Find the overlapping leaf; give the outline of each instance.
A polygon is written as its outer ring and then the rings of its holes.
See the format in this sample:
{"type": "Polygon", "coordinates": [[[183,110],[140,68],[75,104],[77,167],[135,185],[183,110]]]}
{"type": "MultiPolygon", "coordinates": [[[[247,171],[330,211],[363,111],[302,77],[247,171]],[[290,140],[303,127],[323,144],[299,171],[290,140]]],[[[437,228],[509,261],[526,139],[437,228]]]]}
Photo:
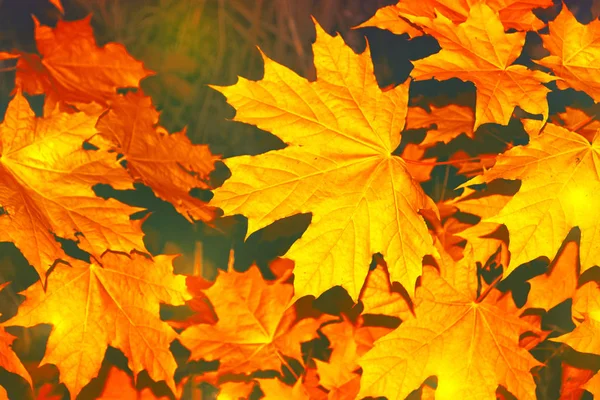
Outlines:
{"type": "Polygon", "coordinates": [[[528,323],[495,304],[495,296],[489,296],[479,303],[467,292],[450,283],[433,269],[425,269],[422,279],[422,286],[417,289],[415,311],[416,317],[404,322],[396,330],[375,342],[375,347],[359,360],[363,371],[359,396],[385,396],[389,398],[404,398],[414,390],[418,389],[428,376],[437,375],[438,384],[435,394],[436,399],[496,399],[497,385],[502,385],[519,399],[535,399],[535,384],[529,370],[538,364],[527,350],[519,346],[519,335],[530,327],[528,323]]]}
{"type": "Polygon", "coordinates": [[[220,273],[214,285],[205,291],[214,308],[219,320],[215,325],[201,324],[187,328],[181,335],[181,343],[191,351],[190,359],[220,360],[220,373],[230,372],[246,374],[259,370],[280,370],[284,355],[302,361],[300,343],[310,340],[317,336],[316,331],[321,323],[318,319],[308,318],[298,321],[295,309],[289,306],[293,291],[292,285],[279,282],[271,284],[264,281],[257,267],[253,267],[244,273],[231,272],[220,273]]]}
{"type": "Polygon", "coordinates": [[[556,82],[560,88],[570,87],[585,92],[593,98],[596,102],[600,101],[600,73],[597,66],[600,61],[600,21],[595,20],[586,25],[579,23],[575,17],[564,4],[562,10],[555,20],[549,23],[550,34],[541,35],[544,46],[550,53],[550,55],[538,61],[541,65],[551,68],[554,73],[562,79],[556,82]]]}
{"type": "Polygon", "coordinates": [[[127,252],[133,249],[144,249],[140,221],[132,221],[129,216],[139,210],[111,199],[106,200],[96,196],[92,189],[93,185],[101,183],[108,184],[118,189],[132,189],[132,179],[117,162],[114,155],[106,152],[84,150],[83,143],[96,133],[95,125],[98,115],[55,113],[42,119],[36,117],[24,96],[18,93],[10,103],[3,122],[0,126],[1,155],[0,160],[0,204],[4,212],[0,215],[0,240],[14,242],[42,278],[55,261],[66,256],[56,237],[77,241],[82,249],[98,257],[108,249],[127,252]]]}
{"type": "Polygon", "coordinates": [[[59,101],[88,103],[92,101],[103,104],[116,94],[116,89],[120,87],[138,87],[140,80],[151,74],[141,63],[128,54],[124,46],[116,43],[108,43],[102,47],[97,46],[90,22],[90,17],[75,21],[58,21],[55,28],[40,25],[36,19],[35,37],[38,50],[41,56],[29,54],[20,58],[17,65],[17,84],[26,92],[32,94],[46,94],[53,103],[59,101]]]}
{"type": "Polygon", "coordinates": [[[600,259],[600,245],[597,239],[600,234],[600,213],[596,207],[589,206],[600,189],[600,134],[591,143],[578,134],[548,123],[540,135],[532,138],[528,145],[515,147],[501,155],[494,167],[481,176],[473,179],[468,184],[490,182],[497,178],[518,180],[522,182],[520,189],[497,215],[486,220],[506,225],[510,235],[509,249],[511,256],[510,265],[505,273],[510,273],[519,265],[541,256],[553,258],[570,230],[577,226],[581,231],[580,258],[582,272],[597,264],[600,259]]]}
{"type": "Polygon", "coordinates": [[[441,51],[424,59],[415,61],[411,76],[416,80],[432,79],[445,80],[456,78],[475,83],[477,93],[474,130],[483,123],[495,123],[507,125],[515,107],[519,106],[524,110],[533,114],[541,114],[545,120],[548,116],[548,106],[546,95],[550,90],[542,84],[556,79],[544,72],[531,70],[522,65],[512,64],[520,54],[525,41],[525,32],[505,33],[497,13],[483,3],[478,3],[469,8],[469,15],[465,22],[457,24],[438,12],[436,18],[414,17],[414,21],[423,27],[424,31],[434,36],[441,46],[441,51]]]}
{"type": "Polygon", "coordinates": [[[45,355],[41,364],[55,364],[60,372],[60,378],[74,398],[87,383],[98,374],[106,350],[109,345],[121,350],[128,359],[129,368],[136,374],[146,369],[150,377],[157,381],[164,380],[175,393],[174,373],[177,365],[168,347],[177,335],[166,322],[159,319],[159,303],[178,305],[190,297],[187,291],[184,277],[172,275],[172,256],[156,256],[153,260],[136,253],[129,255],[107,252],[101,259],[103,265],[87,264],[71,260],[71,266],[57,265],[48,278],[46,291],[39,282],[21,293],[27,298],[15,316],[5,324],[29,327],[39,324],[51,324],[53,328],[47,343],[45,355]]]}
{"type": "MultiPolygon", "coordinates": [[[[436,12],[442,14],[453,22],[457,23],[464,22],[468,18],[470,9],[483,1],[474,0],[401,0],[398,4],[381,8],[371,19],[360,25],[360,27],[372,26],[389,30],[396,34],[406,33],[413,37],[422,34],[410,21],[416,22],[412,17],[422,17],[435,18],[436,12]]],[[[511,29],[522,30],[539,30],[545,26],[544,22],[538,19],[532,11],[536,8],[545,8],[553,5],[552,0],[489,0],[484,2],[493,10],[497,12],[505,30],[511,29]]]]}
{"type": "Polygon", "coordinates": [[[157,196],[172,203],[181,214],[190,220],[211,220],[214,216],[214,210],[199,199],[190,195],[190,190],[195,188],[208,189],[208,176],[214,168],[214,163],[216,159],[205,145],[193,145],[186,135],[185,130],[171,135],[158,125],[158,113],[154,108],[150,98],[139,92],[117,97],[111,102],[111,108],[100,120],[97,127],[101,135],[113,145],[109,147],[122,155],[133,178],[151,187],[157,196]]]}

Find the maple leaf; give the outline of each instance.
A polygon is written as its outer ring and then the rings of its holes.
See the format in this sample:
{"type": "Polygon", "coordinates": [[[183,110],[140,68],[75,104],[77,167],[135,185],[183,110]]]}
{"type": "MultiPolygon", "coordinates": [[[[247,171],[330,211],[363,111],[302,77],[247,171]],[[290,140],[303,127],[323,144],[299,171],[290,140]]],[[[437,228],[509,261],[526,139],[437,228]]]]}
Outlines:
{"type": "Polygon", "coordinates": [[[576,242],[569,241],[551,264],[548,270],[545,274],[537,276],[528,281],[531,286],[528,294],[527,301],[523,308],[541,308],[547,311],[566,300],[572,297],[576,290],[579,276],[578,269],[579,247],[576,242]]]}
{"type": "Polygon", "coordinates": [[[97,127],[102,137],[110,141],[113,145],[111,149],[123,154],[127,164],[127,169],[136,180],[150,187],[158,197],[173,204],[177,211],[191,222],[195,220],[211,220],[214,216],[214,210],[198,199],[190,195],[190,190],[194,188],[208,189],[209,174],[214,170],[214,162],[219,158],[212,155],[207,146],[192,144],[184,131],[172,134],[157,126],[159,114],[152,105],[151,99],[140,92],[117,97],[112,100],[110,110],[100,118],[97,127]]]}
{"type": "Polygon", "coordinates": [[[488,182],[499,178],[513,180],[519,179],[522,183],[520,189],[497,215],[485,220],[506,225],[510,236],[509,250],[511,255],[510,263],[505,272],[505,277],[519,265],[541,256],[551,258],[556,254],[568,232],[576,225],[581,231],[580,254],[582,272],[597,264],[600,259],[600,246],[596,239],[600,233],[600,215],[597,209],[589,206],[600,189],[599,169],[600,161],[600,135],[597,135],[592,144],[580,135],[552,124],[547,124],[539,136],[532,137],[528,145],[514,147],[498,157],[496,165],[484,174],[469,181],[465,185],[488,182]]]}
{"type": "MultiPolygon", "coordinates": [[[[17,374],[22,377],[32,386],[32,380],[30,375],[12,349],[12,344],[15,338],[14,336],[5,331],[3,327],[0,326],[0,367],[11,373],[17,374]]],[[[1,291],[11,282],[0,284],[0,291],[1,291]]],[[[2,394],[0,392],[0,398],[2,398],[2,394]]]]}
{"type": "Polygon", "coordinates": [[[420,107],[410,107],[407,116],[406,129],[410,129],[431,128],[434,124],[437,128],[428,130],[426,137],[420,144],[422,146],[431,146],[439,142],[447,143],[464,133],[464,134],[473,139],[474,135],[473,127],[474,121],[473,110],[469,107],[452,104],[442,107],[430,106],[432,112],[428,112],[424,109],[420,107]]]}
{"type": "Polygon", "coordinates": [[[423,59],[413,62],[414,66],[411,75],[416,81],[434,78],[438,80],[457,78],[475,83],[477,91],[474,130],[484,123],[495,123],[507,125],[515,107],[519,106],[524,110],[533,114],[541,114],[546,121],[548,114],[548,106],[546,95],[550,90],[541,84],[556,79],[544,72],[531,70],[522,65],[513,64],[520,53],[525,41],[525,32],[505,33],[497,13],[483,3],[478,3],[469,9],[469,15],[466,21],[457,25],[442,14],[437,14],[436,18],[414,17],[414,21],[423,27],[425,31],[437,39],[441,47],[441,51],[423,59]]]}
{"type": "Polygon", "coordinates": [[[108,345],[121,350],[128,359],[128,365],[135,375],[145,369],[154,381],[164,380],[171,389],[176,392],[173,376],[177,365],[168,347],[177,335],[168,324],[159,319],[159,303],[179,305],[190,297],[186,290],[185,277],[172,275],[172,256],[159,255],[152,260],[143,255],[135,253],[130,255],[107,252],[101,258],[102,266],[71,260],[71,267],[60,264],[49,274],[46,291],[39,282],[24,291],[25,301],[19,308],[17,315],[4,324],[29,327],[44,323],[53,326],[41,364],[55,364],[60,372],[61,381],[65,384],[74,398],[87,383],[98,374],[108,345]]]}
{"type": "Polygon", "coordinates": [[[232,172],[232,177],[216,190],[212,204],[222,208],[227,215],[242,214],[248,218],[248,235],[276,220],[299,213],[312,213],[311,224],[301,238],[293,244],[286,257],[295,260],[294,283],[296,299],[305,295],[319,295],[333,286],[341,284],[355,301],[366,277],[372,254],[379,252],[386,257],[392,280],[400,282],[410,291],[420,273],[422,256],[433,252],[432,240],[418,210],[436,207],[411,176],[403,159],[392,154],[400,142],[400,132],[404,126],[408,97],[408,82],[384,92],[377,86],[369,51],[357,55],[345,45],[341,37],[330,37],[316,23],[317,39],[313,47],[317,79],[312,83],[264,56],[265,78],[257,82],[240,78],[234,86],[217,88],[237,110],[235,120],[253,124],[276,135],[289,145],[285,148],[257,156],[235,157],[224,161],[232,172]]]}
{"type": "MultiPolygon", "coordinates": [[[[396,34],[408,33],[411,38],[423,34],[410,23],[414,17],[425,17],[434,18],[437,11],[455,23],[464,22],[468,18],[470,9],[483,1],[479,0],[402,0],[398,4],[380,8],[372,18],[358,27],[364,27],[371,26],[389,30],[396,34]]],[[[533,9],[551,7],[553,4],[552,0],[488,0],[484,2],[493,10],[498,12],[500,20],[505,30],[511,29],[522,30],[538,30],[544,27],[545,23],[538,19],[532,11],[533,9]]]]}
{"type": "Polygon", "coordinates": [[[280,369],[283,356],[291,357],[301,361],[302,357],[300,343],[305,342],[317,337],[316,331],[321,323],[319,319],[308,318],[297,321],[295,307],[288,308],[293,292],[292,285],[279,282],[269,284],[263,280],[258,267],[254,266],[244,273],[232,272],[220,272],[215,283],[204,292],[211,302],[219,319],[215,325],[196,325],[188,328],[181,335],[181,343],[191,351],[190,359],[220,360],[219,370],[223,373],[250,373],[257,370],[280,369]]]}
{"type": "Polygon", "coordinates": [[[564,4],[562,10],[555,20],[549,23],[549,34],[541,35],[544,47],[549,51],[550,55],[540,60],[533,60],[539,64],[548,67],[560,78],[557,82],[558,88],[565,89],[569,87],[586,93],[593,98],[595,102],[600,102],[600,75],[596,66],[600,60],[600,46],[599,42],[600,36],[600,21],[595,20],[586,25],[579,23],[575,17],[564,4]]]}
{"type": "Polygon", "coordinates": [[[452,285],[433,268],[424,268],[421,285],[417,290],[415,302],[415,318],[405,321],[396,330],[375,342],[374,348],[365,354],[359,362],[363,370],[359,398],[366,396],[385,396],[389,398],[403,398],[416,389],[431,375],[437,376],[438,384],[435,394],[436,399],[495,399],[498,385],[504,386],[519,399],[535,399],[535,383],[529,371],[539,363],[523,348],[519,347],[519,334],[529,328],[529,324],[495,304],[494,296],[489,296],[477,303],[472,293],[452,285]]]}
{"type": "Polygon", "coordinates": [[[38,94],[45,93],[54,102],[58,101],[87,103],[94,101],[103,104],[116,94],[116,89],[122,87],[138,87],[140,80],[152,73],[144,68],[142,64],[129,55],[123,45],[115,43],[108,43],[102,47],[97,46],[90,23],[91,15],[81,20],[73,21],[59,20],[55,28],[40,25],[35,19],[35,39],[41,58],[36,55],[29,55],[20,58],[17,64],[17,85],[30,94],[38,94]]]}
{"type": "Polygon", "coordinates": [[[84,141],[96,133],[94,126],[98,116],[89,116],[83,113],[66,114],[56,113],[44,118],[36,118],[24,96],[18,92],[8,106],[4,121],[0,125],[0,203],[4,212],[0,217],[0,240],[14,242],[19,249],[42,278],[55,261],[66,257],[56,237],[77,241],[82,249],[98,257],[107,249],[126,251],[134,249],[145,249],[142,239],[141,221],[131,221],[129,215],[141,210],[110,199],[106,200],[96,196],[91,186],[104,182],[118,189],[133,189],[132,180],[126,172],[115,160],[114,155],[100,151],[87,151],[82,148],[84,141]]]}

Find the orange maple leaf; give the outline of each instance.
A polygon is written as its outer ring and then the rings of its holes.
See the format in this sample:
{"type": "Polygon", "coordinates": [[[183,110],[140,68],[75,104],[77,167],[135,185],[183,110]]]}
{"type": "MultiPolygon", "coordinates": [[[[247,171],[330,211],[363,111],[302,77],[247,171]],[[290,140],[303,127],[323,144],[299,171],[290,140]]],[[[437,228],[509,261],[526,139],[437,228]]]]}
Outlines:
{"type": "Polygon", "coordinates": [[[270,284],[263,280],[258,267],[254,266],[244,273],[232,272],[220,272],[214,285],[204,292],[210,300],[219,319],[215,325],[197,325],[187,328],[181,335],[181,343],[191,351],[190,360],[204,359],[208,361],[220,360],[219,372],[243,373],[247,374],[257,370],[280,370],[284,355],[302,361],[300,343],[305,342],[317,337],[316,331],[322,322],[318,319],[308,318],[297,321],[295,307],[288,308],[293,292],[292,285],[280,282],[270,284]]]}
{"type": "Polygon", "coordinates": [[[391,155],[399,144],[407,110],[408,82],[384,92],[377,86],[369,51],[357,55],[345,45],[341,37],[329,37],[317,23],[317,39],[313,47],[317,79],[312,83],[266,57],[264,78],[257,82],[239,78],[237,85],[217,88],[237,110],[235,120],[253,124],[276,135],[288,144],[287,148],[256,156],[242,156],[224,160],[232,172],[232,177],[216,190],[212,203],[229,215],[239,213],[248,217],[248,235],[279,219],[299,213],[312,213],[312,221],[306,232],[291,248],[286,256],[295,261],[294,284],[296,299],[305,295],[319,295],[333,286],[341,284],[355,301],[366,278],[372,254],[379,252],[385,255],[392,280],[401,282],[410,292],[421,271],[421,261],[424,255],[434,252],[431,238],[419,210],[427,208],[435,210],[435,205],[411,176],[404,159],[391,155]]]}
{"type": "Polygon", "coordinates": [[[171,203],[185,217],[191,222],[195,220],[212,220],[215,211],[204,202],[190,195],[190,190],[194,188],[208,189],[209,174],[214,170],[214,162],[219,158],[212,155],[207,146],[192,144],[184,131],[172,134],[157,126],[159,114],[152,105],[151,99],[138,92],[116,97],[110,103],[110,110],[100,118],[97,127],[101,136],[111,142],[110,149],[122,154],[127,163],[127,169],[136,180],[150,187],[158,197],[171,203]]]}
{"type": "Polygon", "coordinates": [[[528,262],[540,256],[554,257],[571,228],[578,226],[581,231],[580,258],[582,272],[597,264],[600,259],[600,245],[596,239],[600,233],[600,214],[597,208],[589,206],[600,190],[599,166],[600,162],[600,135],[596,135],[592,144],[582,136],[566,129],[552,124],[547,124],[541,133],[524,146],[517,146],[499,156],[495,166],[482,175],[471,180],[466,185],[488,182],[499,179],[521,180],[522,184],[519,190],[497,215],[483,220],[506,225],[510,236],[509,249],[511,256],[510,263],[505,272],[505,277],[521,264],[528,262]]]}
{"type": "Polygon", "coordinates": [[[187,291],[184,276],[172,275],[172,256],[157,255],[153,260],[141,254],[133,253],[129,256],[125,254],[107,252],[101,257],[102,266],[71,260],[71,267],[60,264],[49,274],[46,291],[39,281],[24,291],[25,301],[19,308],[17,315],[4,324],[29,327],[39,324],[49,324],[53,326],[41,364],[55,364],[60,372],[60,379],[67,386],[73,399],[87,383],[98,374],[108,345],[121,350],[128,359],[128,366],[136,375],[145,369],[154,381],[164,380],[171,389],[176,392],[173,376],[177,365],[168,347],[177,335],[167,323],[160,320],[159,313],[160,303],[179,305],[190,297],[187,291]]]}
{"type": "Polygon", "coordinates": [[[430,113],[419,107],[410,107],[408,111],[406,129],[410,129],[431,128],[434,124],[436,129],[429,129],[424,140],[419,144],[422,146],[431,146],[439,142],[447,143],[464,133],[464,134],[473,139],[474,135],[473,127],[474,121],[473,110],[469,107],[452,104],[442,107],[430,106],[431,110],[430,113]]]}
{"type": "Polygon", "coordinates": [[[595,20],[586,25],[579,23],[567,6],[563,4],[562,10],[555,20],[549,23],[549,34],[541,35],[544,46],[550,53],[550,55],[536,62],[551,69],[556,75],[563,79],[557,81],[558,88],[565,89],[570,87],[584,92],[591,96],[595,102],[600,102],[600,75],[596,66],[600,61],[600,46],[599,42],[600,36],[600,21],[595,20]]]}
{"type": "Polygon", "coordinates": [[[108,184],[117,189],[133,189],[131,176],[117,163],[114,155],[106,152],[83,150],[83,142],[96,133],[95,125],[98,115],[90,116],[83,113],[66,114],[56,113],[44,118],[36,118],[25,97],[18,93],[9,104],[4,120],[0,126],[0,184],[0,204],[4,210],[0,217],[0,240],[14,242],[42,278],[55,261],[66,257],[56,237],[77,241],[82,249],[98,257],[106,250],[129,251],[133,249],[145,249],[142,239],[141,221],[132,221],[128,216],[140,210],[111,199],[105,200],[95,195],[92,186],[101,183],[108,184]]]}
{"type": "Polygon", "coordinates": [[[528,323],[495,304],[495,296],[489,296],[478,302],[470,292],[450,283],[433,268],[424,268],[421,286],[417,289],[415,311],[416,317],[402,323],[396,330],[375,342],[374,348],[365,354],[359,362],[363,370],[359,398],[366,396],[385,396],[389,398],[403,398],[416,389],[431,375],[437,376],[438,384],[435,394],[435,399],[496,399],[497,385],[503,385],[520,400],[535,399],[535,385],[530,369],[539,364],[526,350],[519,346],[519,335],[530,327],[528,323]]]}
{"type": "Polygon", "coordinates": [[[541,114],[546,121],[548,114],[548,106],[546,95],[550,90],[542,84],[556,79],[541,71],[528,70],[525,66],[512,64],[520,54],[525,41],[525,32],[506,33],[497,13],[483,3],[478,3],[469,8],[469,15],[465,22],[456,24],[442,14],[437,14],[436,18],[418,17],[412,19],[437,39],[441,47],[441,51],[424,59],[413,62],[414,66],[411,76],[416,80],[432,79],[445,80],[456,78],[474,83],[477,90],[474,130],[484,123],[496,123],[507,126],[516,105],[533,114],[541,114]]]}
{"type": "MultiPolygon", "coordinates": [[[[418,36],[423,33],[416,27],[410,24],[414,17],[423,17],[434,18],[437,11],[456,23],[464,22],[468,18],[470,9],[482,1],[475,0],[403,0],[397,4],[381,8],[372,18],[358,27],[366,27],[371,26],[389,30],[396,34],[408,33],[412,37],[418,36]]],[[[504,29],[529,30],[538,30],[544,27],[545,23],[537,18],[532,10],[536,8],[545,8],[553,5],[552,0],[488,0],[484,3],[498,13],[504,29]]]]}
{"type": "Polygon", "coordinates": [[[123,45],[111,42],[101,47],[97,47],[90,21],[91,17],[89,16],[81,20],[73,21],[59,20],[55,28],[40,25],[35,19],[35,36],[37,47],[41,57],[31,54],[20,58],[17,64],[17,85],[30,94],[47,94],[53,104],[58,101],[87,103],[94,101],[103,104],[116,94],[116,89],[122,87],[138,87],[140,80],[153,73],[144,68],[142,64],[129,55],[123,45]]]}

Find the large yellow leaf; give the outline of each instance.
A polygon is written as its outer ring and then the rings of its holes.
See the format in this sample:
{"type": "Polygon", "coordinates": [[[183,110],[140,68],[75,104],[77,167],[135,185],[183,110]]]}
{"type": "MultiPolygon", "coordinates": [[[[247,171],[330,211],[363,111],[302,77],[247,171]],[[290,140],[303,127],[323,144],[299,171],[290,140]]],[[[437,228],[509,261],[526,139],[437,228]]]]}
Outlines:
{"type": "MultiPolygon", "coordinates": [[[[396,34],[408,33],[410,37],[418,36],[422,33],[414,26],[409,23],[415,17],[425,17],[434,18],[437,11],[456,23],[463,22],[468,18],[469,10],[483,0],[402,0],[398,4],[381,8],[377,12],[374,17],[359,26],[363,27],[372,26],[389,30],[396,34]]],[[[532,11],[536,8],[549,7],[553,5],[552,0],[488,0],[484,2],[493,10],[498,12],[504,29],[531,30],[538,30],[545,26],[544,22],[538,19],[532,11]]]]}
{"type": "Polygon", "coordinates": [[[0,126],[0,205],[4,211],[0,216],[0,240],[14,242],[42,278],[55,261],[65,256],[57,237],[78,241],[81,248],[96,256],[100,256],[107,249],[126,251],[134,249],[145,249],[140,221],[131,221],[129,215],[139,210],[111,199],[106,200],[96,196],[91,186],[101,183],[108,184],[118,189],[133,188],[131,178],[115,159],[114,154],[100,151],[87,151],[83,149],[83,142],[96,133],[95,125],[98,115],[90,116],[83,113],[68,114],[56,113],[44,118],[36,118],[27,101],[20,93],[10,103],[3,122],[0,126]]]}
{"type": "Polygon", "coordinates": [[[520,54],[525,40],[525,32],[506,33],[497,13],[483,3],[479,3],[470,8],[468,17],[465,22],[457,24],[440,13],[434,18],[416,17],[412,20],[422,26],[425,32],[434,36],[441,46],[441,51],[424,59],[415,61],[411,76],[416,80],[432,79],[445,80],[456,78],[474,83],[477,90],[474,130],[483,123],[490,122],[507,125],[515,107],[519,106],[524,110],[533,114],[541,114],[545,120],[548,116],[548,106],[546,96],[550,90],[541,84],[556,79],[543,72],[531,70],[522,65],[512,65],[520,54]]]}
{"type": "Polygon", "coordinates": [[[218,157],[213,156],[206,145],[193,145],[184,131],[178,133],[170,134],[157,125],[159,115],[153,106],[151,99],[139,92],[117,97],[112,100],[110,110],[100,118],[97,128],[102,136],[111,142],[110,148],[122,154],[127,163],[127,168],[135,179],[151,187],[157,196],[172,203],[177,210],[189,220],[211,220],[214,215],[214,210],[198,199],[190,195],[190,190],[194,188],[208,189],[208,177],[214,168],[214,162],[218,157]]]}
{"type": "Polygon", "coordinates": [[[580,135],[552,124],[547,124],[539,136],[533,137],[527,145],[515,147],[498,157],[496,165],[481,176],[469,181],[466,185],[488,182],[501,178],[522,181],[520,189],[498,214],[486,220],[507,225],[510,236],[509,249],[511,256],[510,264],[506,271],[506,275],[521,264],[542,256],[552,259],[557,253],[568,232],[574,227],[578,227],[581,231],[580,256],[582,272],[598,264],[600,257],[600,210],[592,205],[600,190],[600,135],[597,135],[592,144],[580,135]]]}
{"type": "Polygon", "coordinates": [[[87,383],[98,374],[108,345],[120,349],[128,359],[128,366],[136,375],[145,369],[151,378],[157,381],[164,380],[171,389],[176,392],[173,376],[177,365],[168,347],[177,335],[168,324],[159,319],[159,303],[181,305],[189,296],[185,282],[185,277],[172,275],[172,256],[157,256],[152,260],[140,254],[129,255],[107,252],[101,259],[103,265],[87,264],[72,260],[72,267],[60,264],[49,274],[46,292],[39,281],[22,293],[27,298],[19,308],[18,314],[4,324],[30,327],[39,324],[49,324],[53,326],[41,364],[54,364],[59,368],[61,381],[65,384],[74,398],[87,383]]]}
{"type": "Polygon", "coordinates": [[[401,282],[411,293],[420,274],[423,255],[434,253],[431,237],[418,210],[436,207],[411,176],[403,159],[392,155],[399,143],[407,112],[408,82],[384,92],[377,86],[368,50],[358,56],[345,46],[341,37],[330,37],[317,25],[317,40],[313,47],[317,78],[316,82],[310,82],[284,67],[265,57],[265,77],[257,82],[240,78],[235,86],[217,88],[237,110],[235,120],[253,124],[276,135],[288,144],[287,148],[256,156],[243,156],[225,160],[233,175],[216,191],[212,204],[222,208],[226,214],[243,214],[249,218],[248,235],[276,220],[299,213],[312,213],[311,224],[300,240],[295,242],[286,256],[295,261],[295,296],[319,295],[333,286],[340,285],[356,300],[366,277],[372,254],[379,252],[385,256],[392,280],[401,282]]]}
{"type": "Polygon", "coordinates": [[[600,21],[595,20],[586,25],[580,24],[567,7],[563,5],[562,10],[555,20],[549,23],[550,34],[541,35],[544,46],[550,53],[550,55],[536,62],[549,68],[563,80],[556,81],[560,88],[572,87],[577,90],[584,91],[593,98],[596,102],[600,102],[600,73],[598,69],[598,63],[600,63],[600,21]]]}
{"type": "Polygon", "coordinates": [[[529,324],[495,302],[496,295],[491,294],[481,302],[477,302],[474,296],[456,288],[434,270],[426,268],[422,278],[422,286],[417,289],[415,313],[416,317],[402,323],[396,330],[375,342],[374,348],[364,355],[359,362],[364,371],[361,381],[361,391],[358,398],[365,396],[385,396],[390,399],[403,399],[414,390],[418,389],[429,376],[437,376],[438,385],[435,394],[437,400],[471,399],[475,400],[496,399],[497,385],[502,385],[521,400],[535,399],[535,385],[530,369],[538,364],[526,350],[519,346],[519,334],[529,329],[529,324]]]}

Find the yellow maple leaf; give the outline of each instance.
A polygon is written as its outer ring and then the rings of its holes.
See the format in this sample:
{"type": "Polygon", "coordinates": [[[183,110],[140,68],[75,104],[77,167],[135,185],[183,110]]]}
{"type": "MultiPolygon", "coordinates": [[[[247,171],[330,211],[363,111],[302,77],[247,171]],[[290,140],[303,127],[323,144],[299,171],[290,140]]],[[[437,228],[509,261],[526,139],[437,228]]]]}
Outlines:
{"type": "Polygon", "coordinates": [[[98,115],[56,113],[44,118],[36,118],[24,96],[18,93],[9,104],[4,120],[0,126],[0,204],[4,210],[0,217],[0,240],[14,242],[19,249],[42,278],[56,260],[66,257],[56,237],[77,241],[82,249],[98,257],[108,249],[127,252],[133,249],[145,249],[142,239],[141,221],[133,221],[128,217],[141,209],[123,204],[113,199],[106,200],[96,196],[91,186],[101,183],[108,184],[117,189],[133,189],[132,179],[109,152],[83,150],[83,142],[96,133],[95,125],[98,115]]]}
{"type": "Polygon", "coordinates": [[[600,77],[597,66],[600,61],[600,21],[595,20],[586,25],[579,23],[567,6],[563,5],[562,10],[555,20],[549,23],[549,34],[541,35],[544,46],[550,53],[550,55],[536,62],[551,69],[556,75],[563,79],[557,81],[559,88],[564,89],[570,87],[584,92],[591,96],[595,102],[600,102],[600,77]]]}
{"type": "Polygon", "coordinates": [[[417,290],[415,302],[415,318],[405,321],[394,331],[375,342],[374,348],[365,354],[359,362],[363,370],[359,398],[366,396],[383,396],[396,399],[404,398],[414,390],[418,389],[429,376],[437,376],[438,385],[434,397],[439,400],[470,399],[496,399],[496,390],[500,384],[521,400],[535,399],[535,385],[530,369],[538,364],[527,350],[519,346],[519,336],[530,325],[495,303],[495,295],[488,296],[481,302],[476,301],[473,295],[451,284],[433,268],[423,268],[422,285],[417,290]]]}
{"type": "Polygon", "coordinates": [[[477,90],[474,130],[484,123],[495,123],[507,125],[515,107],[519,106],[524,110],[533,114],[541,114],[546,121],[548,114],[548,106],[546,95],[550,90],[541,83],[552,82],[555,78],[543,72],[531,70],[522,65],[512,64],[520,54],[525,40],[525,32],[506,33],[497,13],[483,3],[478,3],[469,9],[469,15],[465,22],[456,24],[439,12],[435,19],[424,17],[413,17],[414,21],[423,27],[424,31],[438,39],[442,51],[423,59],[413,62],[414,66],[411,76],[416,80],[432,79],[445,80],[456,78],[474,83],[477,90]]]}
{"type": "Polygon", "coordinates": [[[581,231],[580,255],[582,272],[597,264],[600,259],[600,244],[596,239],[600,233],[600,211],[595,207],[590,207],[600,190],[599,166],[600,162],[600,135],[596,135],[592,144],[582,136],[567,129],[549,123],[538,136],[531,138],[529,144],[515,147],[499,156],[495,166],[482,175],[471,180],[466,185],[488,182],[501,178],[522,181],[520,189],[497,215],[485,220],[506,225],[510,234],[509,249],[511,257],[505,276],[521,264],[542,256],[553,258],[570,230],[577,226],[581,231]]]}
{"type": "Polygon", "coordinates": [[[4,324],[29,327],[41,324],[49,324],[53,326],[41,364],[55,364],[60,372],[60,378],[74,399],[87,383],[98,374],[108,345],[120,349],[128,359],[128,366],[136,375],[144,369],[156,381],[164,380],[171,389],[176,392],[173,376],[177,365],[168,345],[178,336],[167,323],[160,320],[159,311],[160,303],[180,305],[190,296],[187,291],[184,276],[172,275],[172,256],[157,256],[152,260],[141,254],[133,253],[129,256],[125,254],[107,252],[101,257],[102,266],[71,260],[71,266],[60,264],[49,274],[46,291],[39,281],[21,293],[27,298],[16,315],[4,324]]]}
{"type": "Polygon", "coordinates": [[[242,156],[224,160],[232,172],[232,177],[216,190],[212,204],[222,208],[226,214],[242,214],[248,217],[248,235],[276,220],[299,213],[312,213],[312,221],[306,232],[290,249],[286,256],[295,261],[295,296],[319,295],[333,286],[342,285],[355,301],[366,277],[372,254],[379,252],[385,256],[392,280],[401,282],[410,292],[421,271],[421,262],[424,255],[434,252],[431,239],[424,221],[417,211],[426,208],[435,209],[435,205],[411,176],[403,159],[391,154],[399,144],[407,110],[408,82],[384,92],[377,85],[368,49],[358,56],[345,45],[341,37],[330,37],[317,25],[317,39],[313,47],[317,79],[312,83],[264,56],[265,77],[257,82],[241,78],[234,86],[217,88],[237,110],[235,120],[253,124],[276,135],[288,144],[287,148],[256,156],[242,156]]]}
{"type": "Polygon", "coordinates": [[[307,318],[298,321],[295,307],[288,307],[293,291],[292,285],[279,282],[269,284],[263,280],[258,267],[254,266],[244,273],[232,272],[220,272],[214,285],[204,291],[213,305],[219,320],[215,325],[202,324],[189,327],[181,335],[181,343],[191,351],[190,360],[204,359],[210,361],[219,360],[219,372],[242,373],[246,374],[259,370],[280,370],[285,356],[302,360],[300,344],[317,337],[316,331],[321,323],[319,319],[307,318]]]}

